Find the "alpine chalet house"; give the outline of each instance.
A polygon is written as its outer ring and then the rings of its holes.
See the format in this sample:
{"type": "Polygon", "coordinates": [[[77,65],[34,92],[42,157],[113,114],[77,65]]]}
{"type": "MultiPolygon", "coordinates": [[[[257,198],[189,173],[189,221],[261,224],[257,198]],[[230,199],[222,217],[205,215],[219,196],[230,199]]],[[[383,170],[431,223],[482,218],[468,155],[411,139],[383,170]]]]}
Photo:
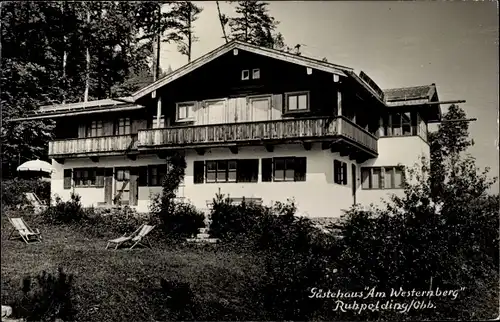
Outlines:
{"type": "Polygon", "coordinates": [[[66,201],[72,192],[79,194],[83,205],[96,206],[128,205],[147,213],[151,194],[161,192],[161,184],[169,154],[178,150],[184,154],[187,164],[185,180],[177,195],[204,210],[219,191],[235,200],[244,198],[269,204],[294,198],[300,213],[315,217],[336,217],[355,203],[365,204],[376,203],[393,193],[400,193],[404,169],[399,164],[411,166],[423,155],[428,157],[427,124],[441,120],[440,106],[435,85],[382,90],[362,71],[359,76],[350,68],[236,41],[231,41],[135,93],[130,97],[41,107],[37,113],[23,120],[50,118],[56,121],[55,139],[49,143],[49,155],[56,170],[51,177],[52,191],[66,201]]]}

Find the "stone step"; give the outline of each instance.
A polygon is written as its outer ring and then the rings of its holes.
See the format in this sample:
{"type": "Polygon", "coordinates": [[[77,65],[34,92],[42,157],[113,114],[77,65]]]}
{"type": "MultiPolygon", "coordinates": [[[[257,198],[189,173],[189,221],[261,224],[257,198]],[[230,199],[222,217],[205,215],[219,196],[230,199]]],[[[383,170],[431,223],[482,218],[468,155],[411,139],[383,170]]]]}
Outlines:
{"type": "Polygon", "coordinates": [[[196,237],[202,239],[210,238],[210,235],[205,233],[200,233],[199,235],[198,233],[196,237]]]}
{"type": "Polygon", "coordinates": [[[220,240],[216,238],[190,238],[186,240],[191,243],[216,243],[220,240]]]}

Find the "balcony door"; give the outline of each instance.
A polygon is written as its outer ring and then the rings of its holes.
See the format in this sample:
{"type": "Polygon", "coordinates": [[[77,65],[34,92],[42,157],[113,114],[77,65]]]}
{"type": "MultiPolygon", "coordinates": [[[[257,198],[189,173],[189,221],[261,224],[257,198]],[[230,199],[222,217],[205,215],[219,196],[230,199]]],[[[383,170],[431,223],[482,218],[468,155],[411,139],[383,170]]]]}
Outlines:
{"type": "Polygon", "coordinates": [[[252,121],[256,122],[270,120],[271,108],[271,97],[267,96],[263,96],[259,97],[249,97],[249,107],[251,111],[252,121]]]}
{"type": "Polygon", "coordinates": [[[205,108],[208,113],[208,124],[221,124],[226,122],[226,100],[208,100],[210,101],[205,101],[205,108]]]}

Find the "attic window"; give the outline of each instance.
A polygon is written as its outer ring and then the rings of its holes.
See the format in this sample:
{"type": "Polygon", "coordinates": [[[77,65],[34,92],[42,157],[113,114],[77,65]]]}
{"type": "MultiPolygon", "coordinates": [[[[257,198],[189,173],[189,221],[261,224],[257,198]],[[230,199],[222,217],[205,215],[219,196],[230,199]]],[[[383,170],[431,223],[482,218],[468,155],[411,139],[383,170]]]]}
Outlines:
{"type": "Polygon", "coordinates": [[[241,80],[249,80],[250,76],[250,74],[249,70],[242,70],[241,76],[241,80]]]}
{"type": "Polygon", "coordinates": [[[260,79],[260,69],[253,69],[252,74],[252,79],[260,79]]]}

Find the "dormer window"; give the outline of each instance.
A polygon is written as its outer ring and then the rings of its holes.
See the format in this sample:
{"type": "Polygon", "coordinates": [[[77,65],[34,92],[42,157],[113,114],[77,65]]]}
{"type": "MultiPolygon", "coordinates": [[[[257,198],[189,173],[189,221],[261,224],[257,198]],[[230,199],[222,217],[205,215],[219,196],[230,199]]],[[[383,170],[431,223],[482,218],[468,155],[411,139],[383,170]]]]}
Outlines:
{"type": "Polygon", "coordinates": [[[252,79],[260,79],[260,69],[253,69],[252,74],[252,79]]]}
{"type": "Polygon", "coordinates": [[[241,80],[249,80],[250,76],[250,71],[248,70],[242,70],[241,76],[241,80]]]}
{"type": "Polygon", "coordinates": [[[184,102],[180,103],[177,103],[177,114],[176,121],[179,122],[185,122],[192,121],[194,116],[194,109],[196,102],[184,102]]]}

